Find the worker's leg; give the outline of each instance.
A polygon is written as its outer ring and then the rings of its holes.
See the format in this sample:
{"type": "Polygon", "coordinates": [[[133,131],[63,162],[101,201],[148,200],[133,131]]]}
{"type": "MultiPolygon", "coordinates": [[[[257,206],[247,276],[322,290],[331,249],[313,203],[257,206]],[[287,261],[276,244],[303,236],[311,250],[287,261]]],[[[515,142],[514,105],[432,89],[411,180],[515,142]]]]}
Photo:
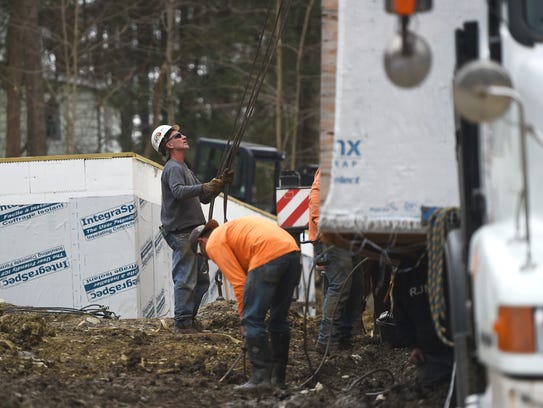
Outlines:
{"type": "MultiPolygon", "coordinates": [[[[293,255],[287,254],[248,272],[244,293],[242,324],[244,328],[249,356],[252,366],[252,375],[249,381],[239,388],[245,389],[270,385],[271,367],[271,356],[269,348],[267,331],[265,325],[266,312],[271,309],[272,302],[276,301],[276,296],[282,280],[289,269],[293,255]]],[[[288,309],[295,285],[291,285],[290,294],[285,293],[286,300],[281,303],[283,314],[288,314],[288,309]]],[[[288,322],[286,318],[279,319],[276,311],[273,320],[287,322],[279,327],[288,331],[288,322]]],[[[297,256],[299,269],[299,254],[297,256]]]]}
{"type": "Polygon", "coordinates": [[[207,291],[209,287],[210,283],[209,274],[209,268],[207,259],[203,255],[199,254],[197,256],[198,273],[196,286],[194,290],[194,301],[193,318],[195,318],[198,312],[202,299],[204,295],[207,291]]]}
{"type": "Polygon", "coordinates": [[[351,339],[354,326],[356,325],[360,326],[362,323],[362,314],[364,303],[363,267],[360,263],[361,259],[359,258],[353,257],[353,269],[350,271],[351,275],[351,287],[347,299],[343,308],[340,320],[339,346],[343,348],[349,348],[351,345],[351,339]]]}
{"type": "Polygon", "coordinates": [[[272,368],[271,380],[272,384],[282,388],[285,386],[286,368],[288,362],[288,358],[290,342],[290,328],[288,318],[288,314],[293,297],[294,291],[299,283],[301,272],[300,253],[292,253],[280,258],[286,262],[285,267],[281,266],[282,272],[282,276],[272,301],[270,313],[269,328],[271,340],[272,368]]]}
{"type": "Polygon", "coordinates": [[[174,285],[174,325],[181,328],[186,328],[192,325],[194,311],[197,306],[194,291],[197,284],[198,276],[198,265],[197,258],[190,248],[188,240],[189,234],[170,234],[166,235],[166,241],[173,251],[172,256],[172,277],[174,285]]]}
{"type": "Polygon", "coordinates": [[[277,286],[277,283],[280,278],[276,267],[272,264],[266,264],[248,272],[244,290],[242,318],[242,325],[244,329],[246,342],[248,353],[252,368],[251,376],[248,382],[235,388],[242,390],[267,387],[270,387],[271,367],[271,357],[267,332],[265,324],[266,313],[270,308],[271,302],[277,286]]]}
{"type": "Polygon", "coordinates": [[[317,342],[321,345],[326,345],[331,336],[331,342],[336,343],[338,339],[341,315],[351,289],[352,278],[350,275],[352,268],[352,256],[350,251],[336,247],[331,247],[328,252],[329,256],[329,263],[326,267],[325,272],[328,283],[328,288],[324,297],[323,304],[322,318],[317,342]]]}

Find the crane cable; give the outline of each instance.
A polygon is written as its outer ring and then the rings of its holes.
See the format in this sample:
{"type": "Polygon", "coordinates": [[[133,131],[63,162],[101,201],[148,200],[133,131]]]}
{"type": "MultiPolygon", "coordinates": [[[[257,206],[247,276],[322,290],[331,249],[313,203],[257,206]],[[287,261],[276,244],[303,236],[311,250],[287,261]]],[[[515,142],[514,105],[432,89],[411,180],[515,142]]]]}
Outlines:
{"type": "MultiPolygon", "coordinates": [[[[254,106],[270,64],[272,59],[273,53],[281,36],[285,26],[290,8],[291,0],[285,1],[282,0],[274,21],[272,33],[263,57],[263,62],[261,67],[254,80],[249,99],[244,110],[244,102],[248,93],[249,85],[256,69],[258,59],[262,51],[265,31],[269,21],[274,1],[269,0],[264,24],[260,33],[256,52],[251,67],[249,75],[236,116],[233,129],[232,134],[227,141],[227,148],[223,153],[216,177],[219,177],[223,174],[226,169],[231,169],[249,120],[254,110],[254,106]],[[282,22],[278,30],[279,21],[282,22]]],[[[223,198],[223,222],[227,222],[227,208],[229,189],[229,183],[224,185],[223,198]]],[[[222,272],[218,269],[215,275],[215,280],[219,293],[219,299],[222,299],[222,272]]],[[[213,219],[214,202],[216,198],[212,198],[209,204],[208,220],[213,219]]]]}
{"type": "MultiPolygon", "coordinates": [[[[260,38],[249,75],[249,79],[246,84],[241,102],[235,119],[233,135],[227,141],[227,149],[224,151],[218,171],[217,177],[221,176],[226,169],[231,169],[241,142],[249,121],[254,111],[254,106],[263,84],[264,80],[272,60],[273,55],[286,24],[287,19],[291,4],[291,0],[281,1],[278,12],[276,14],[271,37],[264,54],[261,68],[256,75],[248,101],[244,109],[244,103],[256,66],[256,62],[260,55],[264,38],[265,29],[268,23],[274,1],[270,0],[268,6],[265,22],[260,33],[260,38]]],[[[224,218],[225,223],[227,220],[227,201],[229,190],[228,183],[224,188],[223,206],[224,218]]],[[[213,219],[214,197],[210,203],[208,219],[213,219]]]]}

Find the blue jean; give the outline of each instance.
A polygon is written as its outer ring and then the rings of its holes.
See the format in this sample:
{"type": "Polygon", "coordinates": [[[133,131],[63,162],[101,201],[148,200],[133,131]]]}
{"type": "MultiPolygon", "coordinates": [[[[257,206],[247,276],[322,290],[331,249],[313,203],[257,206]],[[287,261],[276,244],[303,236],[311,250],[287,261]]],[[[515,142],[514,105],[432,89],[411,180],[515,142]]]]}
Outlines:
{"type": "Polygon", "coordinates": [[[362,275],[360,267],[351,275],[353,268],[352,252],[347,250],[333,246],[326,247],[329,263],[325,268],[325,274],[327,282],[327,288],[324,294],[322,316],[319,333],[317,341],[322,344],[326,344],[330,336],[332,342],[336,342],[341,338],[349,338],[358,309],[353,311],[354,302],[361,302],[362,275]],[[355,285],[353,285],[353,277],[355,277],[355,285]]]}
{"type": "Polygon", "coordinates": [[[292,252],[275,259],[263,265],[248,272],[244,290],[244,294],[242,318],[242,324],[247,338],[254,337],[267,336],[265,320],[267,312],[270,311],[268,331],[279,333],[287,333],[291,331],[288,319],[288,313],[293,297],[293,293],[299,282],[301,273],[300,252],[292,252]]]}
{"type": "Polygon", "coordinates": [[[207,262],[203,256],[193,254],[188,240],[190,233],[176,234],[169,233],[165,238],[167,243],[173,251],[172,256],[172,275],[174,286],[174,325],[181,327],[187,327],[191,325],[198,311],[203,296],[209,288],[209,277],[207,267],[207,262]]]}

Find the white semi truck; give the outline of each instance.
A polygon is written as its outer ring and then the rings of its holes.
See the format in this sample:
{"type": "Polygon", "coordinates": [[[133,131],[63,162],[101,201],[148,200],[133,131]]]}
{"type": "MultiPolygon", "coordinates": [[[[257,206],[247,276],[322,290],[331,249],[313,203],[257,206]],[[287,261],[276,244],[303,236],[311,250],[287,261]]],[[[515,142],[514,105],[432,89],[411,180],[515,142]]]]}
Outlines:
{"type": "Polygon", "coordinates": [[[325,195],[321,203],[321,228],[327,232],[358,237],[358,242],[386,252],[428,242],[426,214],[439,208],[458,208],[460,227],[449,232],[441,247],[446,286],[448,339],[455,352],[454,384],[457,406],[514,407],[543,406],[543,189],[537,187],[543,174],[543,4],[542,0],[466,0],[433,2],[429,0],[386,0],[382,2],[341,1],[338,10],[338,49],[335,95],[335,124],[331,143],[327,135],[321,136],[321,164],[325,195]]]}
{"type": "Polygon", "coordinates": [[[541,115],[543,101],[543,2],[532,0],[487,1],[488,12],[486,21],[477,22],[482,33],[478,54],[473,54],[473,62],[465,58],[457,63],[453,94],[456,108],[462,117],[480,126],[464,124],[465,128],[475,127],[480,155],[467,164],[478,170],[481,180],[480,187],[465,190],[462,205],[468,208],[470,197],[480,195],[481,226],[465,212],[466,224],[472,223],[473,233],[454,234],[449,237],[448,247],[452,287],[461,289],[451,293],[451,308],[457,319],[456,332],[458,339],[455,347],[457,366],[464,369],[457,374],[457,395],[461,398],[470,394],[470,366],[463,364],[470,359],[470,344],[473,344],[479,362],[485,368],[487,388],[483,394],[471,399],[472,404],[493,407],[540,407],[543,402],[543,192],[538,184],[543,173],[543,144],[539,130],[543,128],[541,115]],[[457,244],[470,242],[467,259],[463,263],[457,244]],[[462,286],[467,271],[470,279],[462,286]]]}

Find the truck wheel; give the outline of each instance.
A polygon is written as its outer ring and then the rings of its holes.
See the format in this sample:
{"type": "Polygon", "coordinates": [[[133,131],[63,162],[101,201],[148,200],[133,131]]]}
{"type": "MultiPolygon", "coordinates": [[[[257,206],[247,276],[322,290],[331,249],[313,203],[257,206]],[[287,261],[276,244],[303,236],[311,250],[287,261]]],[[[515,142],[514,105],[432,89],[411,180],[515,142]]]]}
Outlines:
{"type": "Polygon", "coordinates": [[[449,232],[445,246],[445,259],[447,272],[449,293],[449,314],[451,321],[452,338],[454,343],[455,365],[455,386],[456,406],[464,407],[466,397],[473,393],[478,393],[484,390],[484,376],[482,366],[477,362],[473,336],[473,321],[469,280],[463,256],[463,245],[461,229],[454,229],[449,232]]]}

